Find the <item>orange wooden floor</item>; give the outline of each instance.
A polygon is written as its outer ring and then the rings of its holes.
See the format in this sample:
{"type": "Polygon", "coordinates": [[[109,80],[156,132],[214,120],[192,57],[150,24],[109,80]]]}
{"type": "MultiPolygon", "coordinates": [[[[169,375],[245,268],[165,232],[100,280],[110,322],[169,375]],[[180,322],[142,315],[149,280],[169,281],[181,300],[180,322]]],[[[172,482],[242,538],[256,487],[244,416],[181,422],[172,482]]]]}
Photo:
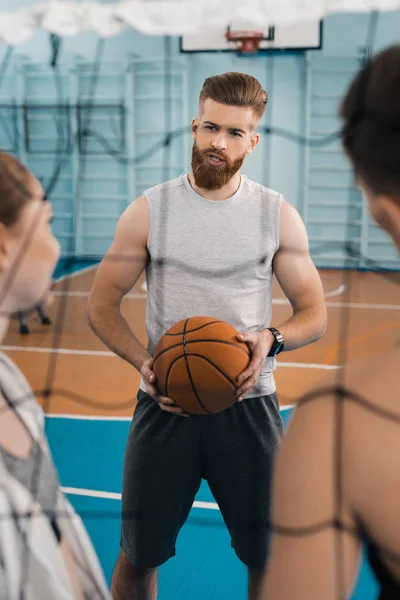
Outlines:
{"type": "MultiPolygon", "coordinates": [[[[91,331],[86,320],[85,307],[96,269],[89,269],[57,284],[55,301],[49,312],[54,324],[49,327],[44,326],[32,316],[27,320],[32,333],[21,337],[17,321],[12,322],[2,348],[23,370],[35,391],[44,390],[49,383],[49,374],[53,374],[50,382],[54,393],[45,401],[46,412],[56,414],[82,414],[104,416],[129,416],[133,412],[140,377],[133,367],[113,355],[91,331]],[[57,324],[56,315],[60,313],[60,302],[65,308],[64,318],[57,324]],[[56,340],[58,350],[52,351],[56,340]]],[[[312,385],[323,379],[329,370],[340,368],[343,359],[351,361],[378,353],[392,344],[400,336],[400,273],[393,273],[386,277],[375,273],[321,270],[328,309],[328,330],[323,339],[312,345],[280,356],[276,376],[278,391],[281,404],[292,404],[312,385]],[[346,340],[343,336],[343,319],[346,323],[346,340]]],[[[123,312],[135,333],[144,344],[146,339],[144,322],[146,293],[141,279],[123,303],[123,312]]],[[[290,316],[290,310],[276,281],[274,287],[273,324],[278,325],[290,316]]]]}

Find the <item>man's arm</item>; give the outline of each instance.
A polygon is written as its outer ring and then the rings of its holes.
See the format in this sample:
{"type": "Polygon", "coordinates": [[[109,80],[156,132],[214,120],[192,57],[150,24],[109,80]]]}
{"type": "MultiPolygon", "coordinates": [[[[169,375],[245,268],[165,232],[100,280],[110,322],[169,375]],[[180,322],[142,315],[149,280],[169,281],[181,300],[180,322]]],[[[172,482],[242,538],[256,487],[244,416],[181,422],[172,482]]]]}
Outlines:
{"type": "Polygon", "coordinates": [[[284,351],[293,350],[313,342],[321,338],[325,332],[327,321],[326,307],[322,284],[316,268],[313,263],[309,253],[308,236],[303,222],[295,208],[284,200],[281,208],[280,225],[280,247],[274,259],[274,269],[278,282],[293,308],[293,316],[284,323],[277,326],[285,339],[284,351]]]}
{"type": "Polygon", "coordinates": [[[139,371],[150,357],[147,351],[130,329],[120,310],[122,299],[133,287],[142,273],[148,260],[147,241],[149,226],[149,215],[147,202],[144,197],[140,197],[129,206],[120,218],[116,230],[113,243],[98,268],[93,286],[88,299],[87,312],[90,325],[102,341],[116,354],[131,364],[139,371]]]}
{"type": "MultiPolygon", "coordinates": [[[[287,202],[283,200],[280,216],[280,247],[274,259],[274,271],[279,282],[293,309],[293,316],[282,325],[277,325],[285,340],[284,351],[292,350],[308,344],[321,338],[325,331],[327,321],[326,308],[322,284],[318,272],[310,258],[307,233],[304,225],[297,211],[287,202]]],[[[260,332],[239,334],[238,339],[247,343],[251,349],[252,359],[248,367],[238,378],[239,388],[236,393],[239,401],[243,400],[256,385],[261,373],[265,359],[271,349],[274,339],[270,330],[260,332]]]]}
{"type": "Polygon", "coordinates": [[[129,206],[119,220],[112,245],[99,266],[89,298],[87,310],[88,318],[91,327],[103,342],[116,354],[131,364],[142,374],[146,387],[146,391],[159,405],[163,411],[169,412],[186,416],[182,409],[176,406],[172,400],[161,395],[157,388],[155,375],[152,370],[153,360],[146,349],[132,332],[120,309],[122,299],[133,287],[142,273],[149,258],[147,247],[149,227],[149,212],[146,197],[140,197],[129,206]]]}

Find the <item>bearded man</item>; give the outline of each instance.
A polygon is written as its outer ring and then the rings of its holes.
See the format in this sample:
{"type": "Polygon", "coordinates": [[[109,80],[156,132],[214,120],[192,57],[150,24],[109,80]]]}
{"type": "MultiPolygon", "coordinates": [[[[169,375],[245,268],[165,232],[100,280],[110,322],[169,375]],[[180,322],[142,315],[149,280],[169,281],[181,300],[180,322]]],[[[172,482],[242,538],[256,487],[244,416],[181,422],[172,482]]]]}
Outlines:
{"type": "Polygon", "coordinates": [[[256,600],[268,557],[270,486],[275,456],[280,442],[282,426],[273,373],[278,352],[293,350],[321,338],[326,328],[326,311],[321,281],[309,254],[307,233],[298,212],[279,194],[251,181],[239,171],[246,157],[254,151],[260,138],[257,128],[266,108],[268,96],[256,78],[240,73],[229,73],[207,78],[200,95],[199,116],[192,121],[193,150],[192,172],[148,190],[129,206],[119,221],[112,246],[99,267],[88,303],[88,318],[95,332],[111,350],[134,366],[143,375],[127,443],[123,479],[121,549],[112,582],[113,600],[155,600],[157,596],[157,569],[174,555],[177,536],[188,516],[202,479],[208,482],[230,534],[234,551],[249,570],[249,599],[256,600]],[[239,339],[247,343],[253,359],[238,381],[237,403],[222,413],[204,416],[186,415],[172,400],[159,394],[151,357],[160,338],[174,323],[193,316],[211,316],[229,323],[240,332],[239,339]],[[121,302],[145,269],[148,292],[146,309],[147,349],[139,342],[120,312],[121,302]],[[294,311],[286,322],[272,328],[272,282],[274,272],[294,311]]]}

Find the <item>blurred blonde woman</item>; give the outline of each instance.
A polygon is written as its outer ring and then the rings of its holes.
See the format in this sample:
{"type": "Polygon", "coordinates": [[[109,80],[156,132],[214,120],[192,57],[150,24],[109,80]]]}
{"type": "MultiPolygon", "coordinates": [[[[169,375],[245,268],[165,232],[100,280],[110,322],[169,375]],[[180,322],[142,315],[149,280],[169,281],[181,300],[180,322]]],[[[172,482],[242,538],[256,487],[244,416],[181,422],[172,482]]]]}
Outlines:
{"type": "MultiPolygon", "coordinates": [[[[98,561],[82,523],[60,490],[58,477],[50,455],[44,430],[44,415],[22,373],[5,354],[0,354],[0,600],[101,600],[109,598],[107,587],[98,561]]],[[[52,273],[59,257],[59,246],[51,231],[50,224],[52,213],[50,204],[44,200],[44,192],[36,178],[12,156],[0,152],[0,343],[6,334],[11,314],[34,307],[45,298],[50,287],[52,273]]]]}

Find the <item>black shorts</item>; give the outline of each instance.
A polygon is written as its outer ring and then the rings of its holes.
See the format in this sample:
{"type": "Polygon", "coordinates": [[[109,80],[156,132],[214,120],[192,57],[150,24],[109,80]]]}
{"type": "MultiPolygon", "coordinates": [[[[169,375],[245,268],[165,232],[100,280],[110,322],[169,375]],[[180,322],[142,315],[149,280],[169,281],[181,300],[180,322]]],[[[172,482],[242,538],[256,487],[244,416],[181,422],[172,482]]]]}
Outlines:
{"type": "Polygon", "coordinates": [[[164,412],[146,393],[139,391],[138,402],[129,433],[125,454],[122,497],[121,547],[132,564],[139,568],[153,568],[161,565],[174,555],[177,536],[188,516],[202,479],[206,480],[219,507],[231,537],[232,545],[239,559],[250,568],[263,568],[267,560],[269,541],[269,527],[272,471],[283,428],[276,393],[268,396],[247,399],[216,415],[182,417],[164,412]]]}

